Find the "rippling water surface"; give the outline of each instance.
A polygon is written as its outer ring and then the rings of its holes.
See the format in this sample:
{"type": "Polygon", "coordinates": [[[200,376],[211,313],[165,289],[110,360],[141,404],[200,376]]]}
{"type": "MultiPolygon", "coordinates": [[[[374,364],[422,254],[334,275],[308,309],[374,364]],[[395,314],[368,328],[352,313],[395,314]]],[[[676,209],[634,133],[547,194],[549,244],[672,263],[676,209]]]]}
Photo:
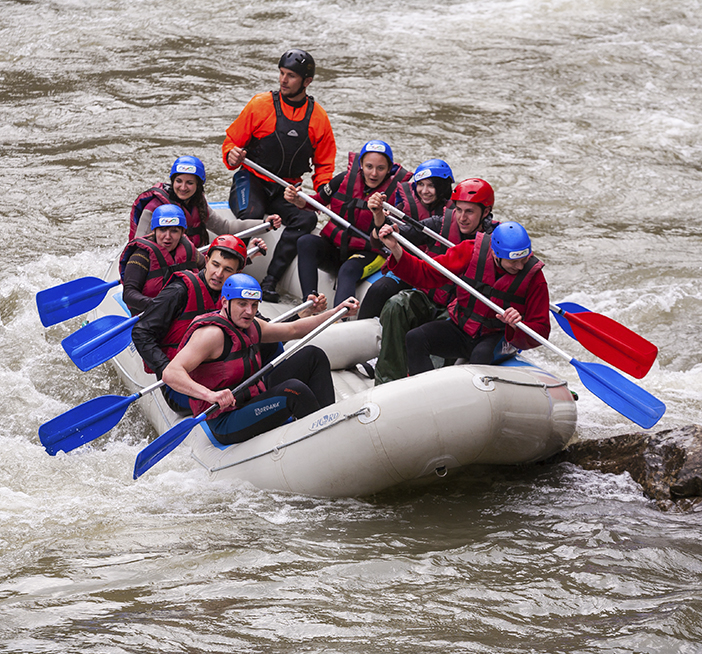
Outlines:
{"type": "MultiPolygon", "coordinates": [[[[82,374],[66,358],[59,341],[79,326],[79,320],[43,329],[33,301],[37,291],[77,277],[102,274],[126,237],[128,210],[137,193],[164,179],[175,156],[194,153],[207,164],[209,198],[226,199],[231,178],[219,159],[223,132],[253,93],[276,87],[276,58],[289,46],[307,47],[318,61],[318,74],[310,90],[328,111],[337,137],[339,163],[370,138],[384,138],[407,168],[433,156],[447,159],[458,177],[483,176],[496,187],[496,217],[522,221],[533,235],[556,301],[570,300],[611,316],[658,344],[659,360],[640,385],[668,404],[661,428],[702,421],[702,368],[699,349],[702,175],[700,71],[702,67],[702,5],[699,1],[513,0],[391,4],[356,1],[163,2],[66,0],[36,1],[0,2],[0,215],[6,247],[0,266],[0,460],[0,651],[15,652],[367,652],[699,652],[702,639],[702,514],[661,513],[627,476],[602,475],[566,465],[525,470],[483,469],[425,488],[398,490],[367,500],[323,500],[210,483],[180,449],[136,484],[130,477],[135,455],[154,434],[135,408],[110,435],[69,455],[47,457],[37,438],[39,424],[94,396],[125,391],[107,366],[82,374]]],[[[543,350],[529,356],[568,380],[580,395],[578,436],[597,439],[635,428],[583,388],[572,367],[543,350]]],[[[554,329],[553,342],[583,361],[593,360],[579,345],[554,329]]]]}

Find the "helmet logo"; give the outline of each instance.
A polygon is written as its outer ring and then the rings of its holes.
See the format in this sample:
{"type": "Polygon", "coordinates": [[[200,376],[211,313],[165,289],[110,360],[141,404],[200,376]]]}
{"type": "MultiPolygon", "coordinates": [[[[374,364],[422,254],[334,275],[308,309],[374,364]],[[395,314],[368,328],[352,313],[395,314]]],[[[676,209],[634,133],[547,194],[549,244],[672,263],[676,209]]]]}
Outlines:
{"type": "Polygon", "coordinates": [[[242,299],[257,300],[261,300],[261,291],[254,289],[241,289],[241,295],[242,299]]]}
{"type": "Polygon", "coordinates": [[[529,248],[525,248],[525,249],[517,251],[513,251],[509,253],[509,259],[512,260],[524,258],[530,254],[530,250],[529,248]]]}
{"type": "Polygon", "coordinates": [[[159,227],[180,226],[180,221],[179,217],[175,216],[171,217],[163,216],[158,219],[159,227]]]}
{"type": "Polygon", "coordinates": [[[299,136],[296,130],[295,129],[291,129],[287,134],[287,136],[293,137],[297,137],[299,136]]]}
{"type": "Polygon", "coordinates": [[[190,164],[176,164],[176,172],[179,173],[196,174],[197,170],[195,166],[190,164]]]}
{"type": "Polygon", "coordinates": [[[426,168],[426,169],[420,171],[414,175],[414,181],[416,182],[421,180],[432,176],[432,172],[431,169],[426,168]]]}
{"type": "Polygon", "coordinates": [[[383,143],[375,142],[371,142],[365,145],[366,151],[373,152],[386,153],[386,149],[383,143]]]}

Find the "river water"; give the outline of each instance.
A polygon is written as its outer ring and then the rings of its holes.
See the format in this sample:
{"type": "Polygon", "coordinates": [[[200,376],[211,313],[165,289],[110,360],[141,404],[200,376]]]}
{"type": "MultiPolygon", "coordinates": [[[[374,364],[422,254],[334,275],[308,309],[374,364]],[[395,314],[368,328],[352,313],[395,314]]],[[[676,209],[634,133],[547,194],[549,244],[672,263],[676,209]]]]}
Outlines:
{"type": "MultiPolygon", "coordinates": [[[[319,65],[311,91],[328,111],[338,141],[338,163],[371,137],[387,140],[407,168],[433,156],[449,160],[457,177],[484,176],[496,189],[495,216],[522,221],[532,235],[556,301],[571,300],[620,321],[660,346],[659,359],[639,385],[668,404],[660,428],[702,421],[702,366],[699,352],[702,161],[702,3],[697,0],[494,0],[382,3],[367,0],[222,2],[111,0],[0,1],[0,218],[6,248],[0,264],[0,591],[0,651],[7,652],[426,652],[702,652],[702,513],[660,512],[627,475],[603,475],[566,465],[525,469],[483,469],[424,488],[391,492],[371,499],[324,500],[210,482],[191,463],[183,447],[136,483],[130,479],[135,455],[154,434],[135,407],[108,436],[67,456],[49,457],[38,442],[38,425],[94,396],[125,392],[108,365],[83,374],[66,358],[59,341],[80,326],[79,319],[44,330],[33,302],[37,291],[77,277],[102,274],[126,237],[129,206],[137,194],[165,177],[175,156],[194,153],[207,164],[209,198],[226,199],[231,178],[219,159],[224,130],[254,92],[276,88],[278,55],[293,45],[311,50],[319,65]]],[[[578,437],[599,439],[636,428],[583,388],[572,366],[545,350],[529,357],[560,375],[580,394],[578,437]]],[[[581,361],[594,359],[555,327],[552,340],[581,361]]]]}

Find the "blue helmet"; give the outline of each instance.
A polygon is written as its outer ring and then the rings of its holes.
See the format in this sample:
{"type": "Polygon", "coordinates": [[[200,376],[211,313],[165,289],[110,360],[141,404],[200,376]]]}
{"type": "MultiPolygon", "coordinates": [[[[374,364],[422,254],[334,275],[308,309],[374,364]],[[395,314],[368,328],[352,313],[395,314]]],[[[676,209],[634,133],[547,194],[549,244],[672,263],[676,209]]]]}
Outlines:
{"type": "Polygon", "coordinates": [[[184,212],[179,206],[170,204],[164,204],[155,208],[152,215],[151,224],[151,230],[161,227],[180,227],[187,230],[187,221],[184,212]]]}
{"type": "Polygon", "coordinates": [[[258,282],[252,277],[246,274],[238,273],[227,278],[222,287],[221,295],[228,300],[236,299],[240,299],[260,301],[262,297],[262,291],[258,282]]]}
{"type": "Polygon", "coordinates": [[[371,140],[364,144],[359,153],[359,162],[361,162],[364,155],[369,152],[373,152],[381,154],[388,158],[390,166],[394,164],[393,154],[389,144],[381,140],[371,140]]]}
{"type": "Polygon", "coordinates": [[[420,164],[416,169],[412,180],[415,184],[420,180],[432,177],[436,177],[445,179],[449,179],[454,182],[453,174],[451,168],[444,160],[438,159],[430,159],[420,164]]]}
{"type": "Polygon", "coordinates": [[[172,166],[170,174],[171,179],[175,174],[193,174],[200,178],[200,179],[204,185],[206,179],[205,166],[199,158],[192,156],[181,156],[175,160],[172,166]]]}
{"type": "Polygon", "coordinates": [[[531,242],[529,235],[523,226],[516,222],[511,221],[500,223],[493,231],[491,237],[491,247],[493,251],[498,258],[512,260],[524,258],[530,255],[532,251],[531,242]]]}

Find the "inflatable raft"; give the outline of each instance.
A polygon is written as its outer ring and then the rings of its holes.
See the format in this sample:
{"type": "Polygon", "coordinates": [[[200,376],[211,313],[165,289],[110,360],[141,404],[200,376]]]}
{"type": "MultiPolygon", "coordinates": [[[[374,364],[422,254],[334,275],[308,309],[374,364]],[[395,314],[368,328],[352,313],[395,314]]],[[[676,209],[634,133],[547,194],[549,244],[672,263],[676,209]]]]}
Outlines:
{"type": "MultiPolygon", "coordinates": [[[[573,435],[577,418],[574,400],[565,382],[518,356],[499,366],[453,365],[377,387],[358,365],[378,356],[382,328],[376,319],[333,324],[312,342],[325,350],[332,364],[336,403],[300,420],[293,421],[241,444],[222,446],[203,423],[194,429],[181,447],[189,447],[195,464],[207,470],[211,478],[246,481],[257,487],[325,497],[367,496],[397,485],[439,478],[468,466],[490,464],[509,465],[530,463],[545,459],[564,448],[573,435]]],[[[132,344],[111,361],[128,390],[135,393],[154,383],[155,377],[144,372],[141,359],[132,344]]],[[[159,390],[138,399],[143,411],[160,435],[181,419],[167,406],[159,390]]],[[[271,319],[301,302],[295,264],[281,281],[282,301],[277,304],[261,303],[261,313],[271,319]]],[[[89,318],[93,320],[104,315],[130,315],[121,298],[121,286],[116,286],[89,318]]],[[[245,271],[260,280],[265,274],[267,259],[260,256],[245,271]]],[[[334,276],[320,272],[320,290],[333,299],[334,276]]],[[[108,280],[117,278],[117,262],[112,264],[106,276],[108,280]]],[[[272,249],[278,234],[270,233],[263,237],[272,249]]],[[[357,296],[362,297],[369,282],[360,283],[357,296]]],[[[167,458],[156,466],[168,466],[167,458]]]]}

